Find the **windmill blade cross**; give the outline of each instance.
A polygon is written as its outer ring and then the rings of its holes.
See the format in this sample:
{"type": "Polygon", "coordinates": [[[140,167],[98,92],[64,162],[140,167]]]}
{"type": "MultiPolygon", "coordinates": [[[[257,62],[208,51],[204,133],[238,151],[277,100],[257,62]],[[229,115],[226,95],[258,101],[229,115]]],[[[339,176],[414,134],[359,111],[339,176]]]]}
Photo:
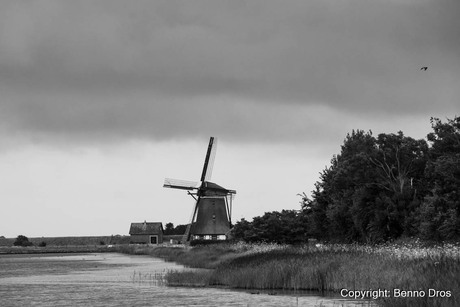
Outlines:
{"type": "Polygon", "coordinates": [[[205,160],[201,177],[201,182],[205,181],[209,181],[211,179],[212,171],[216,153],[217,143],[217,138],[211,137],[209,143],[205,160]]]}
{"type": "Polygon", "coordinates": [[[164,183],[164,187],[177,189],[188,190],[188,194],[192,196],[196,202],[190,221],[183,237],[184,242],[191,240],[225,240],[227,237],[231,228],[232,202],[237,191],[227,189],[215,183],[210,181],[217,148],[217,138],[211,137],[209,141],[202,172],[199,182],[181,180],[166,178],[164,183]]]}

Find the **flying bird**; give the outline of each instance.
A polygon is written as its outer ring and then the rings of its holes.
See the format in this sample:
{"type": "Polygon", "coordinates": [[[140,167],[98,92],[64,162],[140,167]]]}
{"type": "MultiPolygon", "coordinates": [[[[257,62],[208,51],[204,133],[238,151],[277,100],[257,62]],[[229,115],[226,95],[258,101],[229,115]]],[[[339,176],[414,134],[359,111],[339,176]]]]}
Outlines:
{"type": "Polygon", "coordinates": [[[428,68],[429,67],[421,67],[420,71],[421,70],[422,70],[426,71],[428,68]]]}

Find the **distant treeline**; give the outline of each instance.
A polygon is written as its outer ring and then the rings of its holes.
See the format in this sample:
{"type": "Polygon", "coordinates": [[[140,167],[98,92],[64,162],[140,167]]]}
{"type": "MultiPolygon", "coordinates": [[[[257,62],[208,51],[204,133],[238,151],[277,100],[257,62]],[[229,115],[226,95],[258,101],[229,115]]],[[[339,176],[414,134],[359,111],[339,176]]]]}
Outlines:
{"type": "Polygon", "coordinates": [[[165,224],[164,235],[181,235],[185,234],[187,226],[188,225],[180,225],[174,226],[174,224],[170,222],[165,224]]]}
{"type": "Polygon", "coordinates": [[[427,139],[416,140],[399,132],[395,134],[380,134],[375,138],[371,131],[354,130],[346,136],[340,154],[332,156],[331,164],[322,171],[310,198],[304,192],[301,196],[301,210],[284,210],[280,212],[270,212],[255,218],[250,222],[244,219],[236,223],[233,232],[235,238],[251,242],[260,241],[284,243],[300,243],[312,238],[330,241],[380,243],[402,237],[418,237],[426,240],[439,241],[460,239],[460,116],[443,122],[437,118],[431,118],[432,132],[427,135],[427,139]]]}
{"type": "Polygon", "coordinates": [[[20,234],[17,238],[0,238],[0,246],[59,246],[80,246],[93,245],[128,244],[130,241],[130,236],[113,235],[109,236],[86,236],[76,237],[40,237],[28,238],[20,234]]]}

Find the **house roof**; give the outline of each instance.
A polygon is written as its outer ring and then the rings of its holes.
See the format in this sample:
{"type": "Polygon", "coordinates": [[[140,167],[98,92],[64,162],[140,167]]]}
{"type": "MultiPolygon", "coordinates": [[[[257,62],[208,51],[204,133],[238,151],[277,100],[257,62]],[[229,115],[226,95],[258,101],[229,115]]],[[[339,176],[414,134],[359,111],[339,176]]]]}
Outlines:
{"type": "Polygon", "coordinates": [[[161,222],[145,222],[145,221],[141,223],[131,223],[131,225],[129,233],[131,235],[146,235],[163,233],[163,229],[162,224],[161,222]]]}

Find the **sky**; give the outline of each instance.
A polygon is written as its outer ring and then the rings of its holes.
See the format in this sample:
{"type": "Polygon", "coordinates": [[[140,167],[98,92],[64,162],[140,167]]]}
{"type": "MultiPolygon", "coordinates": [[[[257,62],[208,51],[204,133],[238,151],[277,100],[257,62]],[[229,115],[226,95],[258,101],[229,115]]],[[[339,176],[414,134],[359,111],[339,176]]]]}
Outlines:
{"type": "Polygon", "coordinates": [[[236,0],[148,1],[88,0],[0,1],[0,236],[15,237],[21,234],[31,237],[113,235],[128,235],[130,223],[145,221],[184,224],[190,221],[194,200],[183,191],[163,188],[164,177],[199,181],[210,135],[219,138],[212,181],[238,192],[233,204],[233,221],[252,218],[273,211],[300,209],[298,192],[310,195],[321,172],[340,149],[346,135],[354,129],[371,130],[373,134],[402,132],[416,139],[424,138],[431,131],[430,117],[444,120],[460,115],[460,25],[458,0],[314,0],[308,1],[236,0]]]}

